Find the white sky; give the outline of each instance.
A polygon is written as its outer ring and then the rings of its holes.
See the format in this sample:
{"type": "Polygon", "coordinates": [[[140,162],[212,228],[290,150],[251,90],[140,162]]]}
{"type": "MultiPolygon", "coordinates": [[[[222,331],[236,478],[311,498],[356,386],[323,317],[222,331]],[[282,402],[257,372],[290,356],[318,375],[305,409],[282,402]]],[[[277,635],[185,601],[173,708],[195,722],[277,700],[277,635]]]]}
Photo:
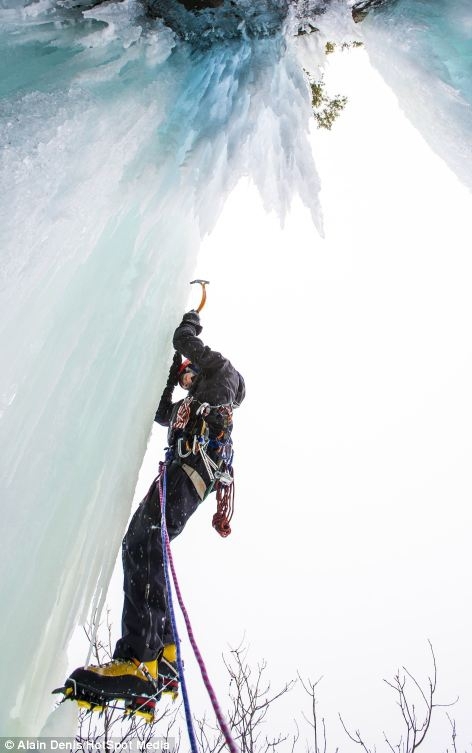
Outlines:
{"type": "MultiPolygon", "coordinates": [[[[209,299],[202,315],[204,342],[226,354],[246,377],[247,399],[236,415],[236,508],[232,536],[222,541],[211,528],[214,500],[207,500],[172,548],[194,630],[224,707],[226,686],[220,654],[246,637],[253,663],[267,659],[274,689],[299,671],[313,680],[325,676],[319,687],[319,714],[326,716],[329,748],[353,751],[340,727],[337,712],[382,750],[384,729],[398,742],[402,725],[393,694],[382,682],[404,664],[422,681],[430,669],[427,638],[434,644],[439,668],[438,703],[461,699],[449,713],[456,718],[463,748],[472,738],[469,571],[471,478],[472,356],[469,325],[472,320],[470,237],[472,197],[402,115],[394,96],[370,66],[364,50],[331,56],[326,82],[331,93],[348,94],[350,104],[331,132],[313,131],[313,148],[321,179],[326,238],[320,239],[306,210],[297,201],[283,229],[276,217],[265,214],[255,188],[243,182],[230,198],[213,233],[204,241],[196,275],[210,279],[209,299]]],[[[143,497],[165,446],[165,432],[155,427],[135,500],[143,497]]],[[[188,646],[183,646],[192,699],[197,711],[209,707],[188,646]]],[[[284,730],[299,713],[303,699],[295,694],[283,702],[268,732],[284,730]]],[[[450,742],[443,710],[439,709],[424,752],[443,750],[450,742]]],[[[110,595],[119,622],[121,587],[118,576],[110,595]]],[[[191,289],[190,308],[199,301],[198,291],[191,289]]]]}

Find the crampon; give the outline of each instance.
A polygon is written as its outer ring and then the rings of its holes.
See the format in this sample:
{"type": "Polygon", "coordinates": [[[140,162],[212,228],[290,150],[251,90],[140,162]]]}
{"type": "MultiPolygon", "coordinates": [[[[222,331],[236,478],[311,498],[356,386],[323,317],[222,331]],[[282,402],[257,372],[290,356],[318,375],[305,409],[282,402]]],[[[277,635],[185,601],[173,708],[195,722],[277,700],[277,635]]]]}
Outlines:
{"type": "Polygon", "coordinates": [[[92,712],[103,713],[106,708],[113,708],[123,711],[123,717],[136,717],[143,718],[147,723],[151,724],[154,722],[157,697],[160,696],[160,691],[153,697],[141,697],[137,696],[117,697],[102,693],[100,694],[93,692],[69,679],[64,686],[53,690],[53,694],[64,694],[61,703],[67,700],[76,701],[80,709],[92,712]]]}
{"type": "Polygon", "coordinates": [[[65,685],[52,691],[53,694],[62,694],[61,703],[67,700],[76,701],[80,709],[93,712],[101,713],[112,706],[123,711],[123,716],[134,716],[142,718],[150,724],[154,721],[156,705],[162,694],[169,695],[174,701],[178,696],[179,682],[177,677],[163,677],[159,674],[158,681],[158,690],[154,696],[142,696],[118,694],[99,693],[80,684],[69,677],[65,685]]]}

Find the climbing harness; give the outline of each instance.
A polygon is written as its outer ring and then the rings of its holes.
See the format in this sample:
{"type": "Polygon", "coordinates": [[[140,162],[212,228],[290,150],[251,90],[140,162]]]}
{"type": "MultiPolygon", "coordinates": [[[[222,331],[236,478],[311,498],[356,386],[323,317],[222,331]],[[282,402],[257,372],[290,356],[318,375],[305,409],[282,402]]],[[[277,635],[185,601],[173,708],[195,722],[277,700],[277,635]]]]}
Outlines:
{"type": "Polygon", "coordinates": [[[211,405],[207,402],[199,403],[191,396],[187,396],[180,405],[171,429],[182,434],[174,440],[176,448],[176,459],[190,479],[202,502],[212,491],[216,491],[217,510],[212,519],[213,528],[225,539],[231,532],[230,522],[234,511],[234,471],[232,466],[233,450],[228,428],[232,423],[232,405],[211,405]],[[200,473],[185,461],[188,457],[200,455],[210,484],[205,482],[200,473]],[[208,421],[211,413],[221,420],[221,430],[216,438],[211,438],[208,421]],[[209,450],[214,450],[218,455],[217,461],[209,455],[209,450]]]}
{"type": "Polygon", "coordinates": [[[182,689],[187,726],[192,753],[198,753],[197,745],[188,695],[185,679],[180,646],[180,639],[178,634],[170,580],[169,569],[171,573],[175,591],[186,626],[188,637],[201,672],[202,678],[230,753],[240,753],[234,740],[220,707],[213,687],[210,681],[205,664],[196,642],[188,614],[181,593],[173,561],[169,538],[166,523],[166,467],[171,458],[168,453],[165,463],[161,462],[159,468],[159,490],[161,509],[161,532],[165,578],[167,593],[167,601],[173,634],[173,638],[177,651],[177,666],[182,689]]]}
{"type": "Polygon", "coordinates": [[[197,470],[193,468],[187,464],[182,462],[180,465],[182,469],[187,475],[190,479],[201,501],[204,501],[207,491],[207,484],[197,470]]]}

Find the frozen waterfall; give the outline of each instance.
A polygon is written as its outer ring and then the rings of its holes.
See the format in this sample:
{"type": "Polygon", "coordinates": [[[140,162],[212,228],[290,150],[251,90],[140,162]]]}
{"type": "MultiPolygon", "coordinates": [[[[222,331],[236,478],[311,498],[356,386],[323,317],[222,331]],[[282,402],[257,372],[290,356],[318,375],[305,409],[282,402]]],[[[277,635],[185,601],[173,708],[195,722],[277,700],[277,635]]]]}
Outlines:
{"type": "Polygon", "coordinates": [[[449,165],[468,187],[472,189],[472,9],[469,0],[397,0],[383,4],[377,13],[370,14],[362,25],[362,33],[371,60],[395,92],[404,111],[432,147],[449,165]]]}
{"type": "Polygon", "coordinates": [[[348,11],[353,2],[264,0],[261,16],[252,14],[250,0],[239,0],[237,15],[224,0],[225,21],[215,27],[219,9],[193,18],[169,0],[159,4],[171,14],[166,23],[137,0],[104,3],[87,9],[75,2],[3,0],[0,5],[0,49],[4,65],[0,82],[1,203],[0,332],[2,363],[0,378],[0,493],[6,531],[1,550],[2,655],[0,733],[37,735],[53,705],[49,691],[64,679],[67,643],[76,626],[102,605],[127,518],[154,411],[171,357],[170,336],[185,305],[202,237],[213,227],[228,197],[243,176],[257,185],[266,210],[285,218],[294,197],[300,196],[320,230],[319,183],[309,135],[311,116],[310,92],[304,69],[322,66],[324,41],[363,38],[370,58],[394,90],[408,116],[465,183],[472,186],[470,61],[471,17],[468,0],[426,2],[410,0],[380,3],[360,26],[354,26],[348,11]],[[321,33],[298,35],[310,21],[321,33]]]}
{"type": "Polygon", "coordinates": [[[22,648],[5,654],[2,681],[1,732],[37,734],[51,706],[51,685],[60,683],[65,670],[65,649],[72,630],[103,600],[125,524],[157,401],[171,354],[170,337],[185,303],[201,236],[211,228],[228,194],[242,176],[250,176],[261,192],[267,209],[285,215],[293,196],[299,193],[318,219],[318,181],[308,141],[310,110],[309,89],[293,43],[280,30],[266,37],[231,40],[200,50],[179,42],[172,31],[160,22],[147,22],[135,0],[127,0],[82,12],[41,2],[25,6],[13,2],[3,9],[2,51],[11,61],[2,83],[1,325],[2,362],[0,404],[2,510],[10,532],[2,547],[2,604],[8,604],[2,623],[2,644],[22,648]]]}

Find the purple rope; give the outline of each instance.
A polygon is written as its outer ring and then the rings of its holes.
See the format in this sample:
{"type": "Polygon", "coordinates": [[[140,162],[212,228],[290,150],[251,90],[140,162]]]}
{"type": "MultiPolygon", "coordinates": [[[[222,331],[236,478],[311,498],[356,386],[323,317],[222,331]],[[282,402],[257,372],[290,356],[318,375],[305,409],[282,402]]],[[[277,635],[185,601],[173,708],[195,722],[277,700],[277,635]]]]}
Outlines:
{"type": "Polygon", "coordinates": [[[169,540],[166,522],[166,467],[165,463],[160,463],[159,472],[159,492],[161,508],[161,537],[163,552],[164,575],[167,593],[168,609],[171,623],[174,642],[176,646],[178,675],[180,679],[181,683],[188,734],[192,753],[198,753],[198,747],[193,726],[191,709],[185,677],[181,653],[180,640],[178,632],[173,602],[169,571],[169,565],[168,552],[169,540]]]}
{"type": "Polygon", "coordinates": [[[165,520],[163,520],[161,525],[163,525],[165,532],[166,551],[174,585],[175,592],[183,615],[187,630],[188,636],[198,664],[204,684],[209,696],[221,730],[227,745],[231,753],[240,753],[239,749],[233,739],[230,731],[220,707],[213,687],[209,678],[205,664],[196,642],[188,614],[182,597],[174,565],[171,551],[170,542],[165,524],[165,520]]]}

